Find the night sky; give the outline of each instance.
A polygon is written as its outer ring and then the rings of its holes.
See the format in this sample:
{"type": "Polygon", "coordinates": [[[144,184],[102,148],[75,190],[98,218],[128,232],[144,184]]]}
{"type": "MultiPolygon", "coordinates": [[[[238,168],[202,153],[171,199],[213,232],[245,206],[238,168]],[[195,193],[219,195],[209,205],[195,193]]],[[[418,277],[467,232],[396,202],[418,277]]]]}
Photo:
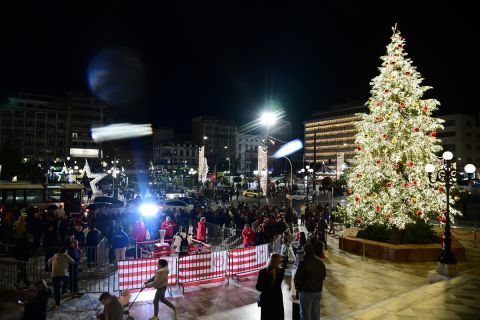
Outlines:
{"type": "Polygon", "coordinates": [[[63,95],[69,91],[91,94],[87,73],[95,57],[106,50],[114,55],[100,55],[103,61],[120,57],[121,62],[108,65],[116,69],[110,82],[121,81],[112,101],[118,113],[109,115],[109,122],[126,120],[189,128],[192,115],[215,114],[242,124],[257,117],[264,104],[272,100],[285,108],[288,117],[297,126],[313,112],[328,109],[331,104],[340,104],[352,100],[366,101],[369,95],[369,81],[378,73],[379,57],[384,54],[395,22],[406,39],[406,49],[428,84],[435,88],[429,94],[442,102],[441,113],[475,111],[472,64],[476,64],[477,55],[474,40],[479,27],[473,23],[478,19],[468,14],[470,9],[463,6],[461,1],[433,2],[427,6],[403,6],[407,2],[392,1],[401,8],[395,8],[382,1],[376,5],[350,4],[306,6],[292,0],[286,5],[276,2],[268,5],[256,0],[251,6],[245,1],[224,1],[215,4],[207,1],[155,1],[156,6],[141,5],[141,0],[124,5],[117,2],[85,4],[81,1],[65,1],[46,6],[42,0],[32,6],[12,1],[0,3],[1,74],[0,91],[2,99],[21,91],[63,95]],[[133,67],[125,72],[122,68],[125,59],[133,62],[133,67]]]}

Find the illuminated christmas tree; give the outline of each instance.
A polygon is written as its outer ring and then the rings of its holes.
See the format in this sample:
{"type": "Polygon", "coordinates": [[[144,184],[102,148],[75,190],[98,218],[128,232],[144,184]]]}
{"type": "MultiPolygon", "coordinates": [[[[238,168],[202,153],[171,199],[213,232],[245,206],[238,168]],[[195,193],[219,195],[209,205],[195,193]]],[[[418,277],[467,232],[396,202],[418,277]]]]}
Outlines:
{"type": "MultiPolygon", "coordinates": [[[[352,167],[348,175],[348,187],[351,193],[348,204],[344,209],[349,222],[360,227],[371,225],[384,225],[404,229],[406,224],[421,220],[428,221],[431,217],[443,222],[446,206],[446,197],[443,186],[438,184],[436,190],[431,186],[424,168],[427,163],[435,163],[437,159],[436,154],[441,150],[440,141],[437,137],[437,131],[443,129],[442,120],[431,116],[440,103],[434,99],[422,99],[423,95],[430,87],[420,85],[423,80],[404,50],[405,41],[398,30],[394,28],[390,43],[387,47],[387,54],[381,58],[380,74],[371,81],[371,97],[367,102],[370,112],[362,115],[362,119],[357,125],[358,132],[356,139],[357,148],[352,167]]],[[[457,213],[454,209],[450,209],[453,215],[457,213]]]]}

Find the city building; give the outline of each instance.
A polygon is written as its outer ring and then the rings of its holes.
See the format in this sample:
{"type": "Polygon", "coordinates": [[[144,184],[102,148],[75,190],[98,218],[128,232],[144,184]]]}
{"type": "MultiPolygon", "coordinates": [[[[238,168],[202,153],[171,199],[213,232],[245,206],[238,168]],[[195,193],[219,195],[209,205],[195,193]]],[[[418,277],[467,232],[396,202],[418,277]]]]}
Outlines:
{"type": "Polygon", "coordinates": [[[238,158],[236,153],[237,149],[237,125],[231,121],[222,120],[209,116],[201,116],[192,119],[192,142],[197,145],[201,146],[205,146],[205,155],[211,173],[215,170],[217,163],[224,162],[229,159],[230,163],[234,159],[238,158]]]}
{"type": "Polygon", "coordinates": [[[480,128],[479,117],[465,114],[451,114],[438,117],[445,120],[444,126],[444,130],[438,133],[438,138],[442,140],[443,150],[452,152],[456,158],[457,168],[462,171],[465,164],[471,163],[477,166],[477,169],[480,165],[480,128]]]}
{"type": "Polygon", "coordinates": [[[161,128],[157,129],[154,129],[153,140],[153,165],[158,170],[170,170],[179,167],[191,167],[196,169],[198,165],[198,152],[199,146],[189,141],[186,136],[175,132],[173,128],[161,128]]]}
{"type": "Polygon", "coordinates": [[[22,93],[17,96],[8,99],[6,103],[0,104],[0,143],[10,143],[18,147],[23,157],[41,160],[63,159],[69,156],[99,157],[101,152],[99,145],[92,140],[90,131],[92,126],[102,126],[104,121],[104,110],[106,106],[93,97],[77,96],[66,96],[62,97],[22,93]]]}
{"type": "Polygon", "coordinates": [[[198,165],[198,145],[192,143],[187,141],[166,141],[159,143],[154,143],[153,148],[153,162],[156,168],[169,170],[178,167],[191,167],[196,169],[198,165]]]}
{"type": "Polygon", "coordinates": [[[355,136],[357,131],[353,125],[362,118],[356,113],[363,113],[367,112],[367,108],[363,105],[358,103],[341,105],[335,105],[328,111],[312,114],[311,119],[304,122],[304,161],[305,165],[315,166],[316,171],[324,164],[330,169],[336,170],[337,160],[337,156],[344,155],[344,162],[349,162],[353,157],[355,153],[355,136]]]}
{"type": "Polygon", "coordinates": [[[250,134],[238,134],[237,152],[238,156],[237,161],[237,172],[240,174],[252,174],[254,170],[257,170],[258,162],[258,146],[262,144],[262,137],[258,135],[250,134]]]}

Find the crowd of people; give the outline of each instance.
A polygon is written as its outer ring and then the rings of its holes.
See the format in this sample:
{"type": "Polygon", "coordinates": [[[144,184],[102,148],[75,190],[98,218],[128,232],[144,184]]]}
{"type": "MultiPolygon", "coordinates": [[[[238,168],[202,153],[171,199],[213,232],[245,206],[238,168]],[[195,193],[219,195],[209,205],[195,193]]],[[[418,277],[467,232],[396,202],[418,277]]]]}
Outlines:
{"type": "MultiPolygon", "coordinates": [[[[128,258],[127,249],[137,242],[159,238],[160,230],[164,230],[165,240],[171,241],[173,250],[177,251],[180,257],[188,255],[193,238],[203,243],[209,242],[206,224],[215,225],[221,227],[240,230],[243,246],[248,247],[272,242],[277,237],[281,236],[281,248],[278,263],[280,267],[286,268],[290,247],[296,253],[298,266],[305,256],[309,256],[308,245],[312,245],[315,257],[321,257],[327,247],[326,232],[333,219],[327,206],[313,204],[302,208],[298,214],[282,202],[279,206],[265,205],[261,207],[239,201],[235,207],[230,201],[233,194],[228,192],[230,198],[225,200],[226,205],[222,206],[217,204],[209,208],[195,207],[191,211],[166,209],[158,218],[143,221],[142,217],[132,211],[124,213],[106,213],[101,211],[88,215],[71,215],[61,207],[41,210],[31,206],[22,210],[12,209],[2,212],[2,224],[0,228],[0,235],[2,243],[14,244],[14,257],[18,262],[17,287],[30,287],[26,266],[29,259],[37,252],[43,252],[45,268],[51,275],[56,308],[60,306],[61,294],[69,290],[73,297],[79,296],[78,280],[80,275],[80,262],[84,257],[88,269],[97,263],[95,251],[88,248],[96,248],[103,239],[108,243],[110,263],[128,258]],[[311,235],[309,240],[295,226],[299,219],[311,235]],[[195,225],[195,235],[189,233],[189,227],[195,225]]],[[[270,279],[272,284],[282,277],[276,269],[262,274],[265,279],[270,279]]],[[[272,258],[270,266],[277,268],[277,258],[272,258]]],[[[36,282],[39,292],[43,292],[42,285],[36,282]]],[[[112,300],[107,296],[105,301],[112,300]]]]}

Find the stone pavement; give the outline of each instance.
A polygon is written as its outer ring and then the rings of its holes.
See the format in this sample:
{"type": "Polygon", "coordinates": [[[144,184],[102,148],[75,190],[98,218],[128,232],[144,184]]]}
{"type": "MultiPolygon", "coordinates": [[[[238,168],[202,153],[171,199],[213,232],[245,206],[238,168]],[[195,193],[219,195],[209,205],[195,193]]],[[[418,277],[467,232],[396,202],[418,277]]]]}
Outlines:
{"type": "MultiPolygon", "coordinates": [[[[459,263],[458,267],[461,275],[451,280],[430,284],[427,280],[427,272],[435,268],[435,263],[393,263],[375,259],[363,260],[361,257],[339,251],[337,239],[329,238],[329,257],[326,261],[327,272],[321,304],[322,319],[399,319],[477,319],[480,314],[480,249],[472,247],[472,243],[467,241],[462,243],[467,247],[467,261],[459,263]]],[[[179,307],[177,319],[200,319],[209,320],[232,319],[259,319],[260,312],[256,304],[257,293],[255,289],[255,277],[237,282],[232,280],[228,285],[214,284],[197,287],[187,287],[184,294],[175,288],[171,301],[179,307]]],[[[49,312],[48,319],[94,319],[95,309],[98,305],[98,295],[90,295],[74,300],[64,300],[59,310],[49,312]]],[[[135,319],[147,319],[152,315],[153,309],[152,302],[154,291],[148,291],[140,295],[131,312],[135,319]]],[[[16,295],[0,296],[0,308],[3,320],[19,319],[22,307],[15,303],[16,295]]],[[[286,319],[291,319],[290,280],[287,276],[283,286],[286,319]]],[[[160,319],[174,319],[173,314],[166,306],[160,305],[160,319]]]]}

